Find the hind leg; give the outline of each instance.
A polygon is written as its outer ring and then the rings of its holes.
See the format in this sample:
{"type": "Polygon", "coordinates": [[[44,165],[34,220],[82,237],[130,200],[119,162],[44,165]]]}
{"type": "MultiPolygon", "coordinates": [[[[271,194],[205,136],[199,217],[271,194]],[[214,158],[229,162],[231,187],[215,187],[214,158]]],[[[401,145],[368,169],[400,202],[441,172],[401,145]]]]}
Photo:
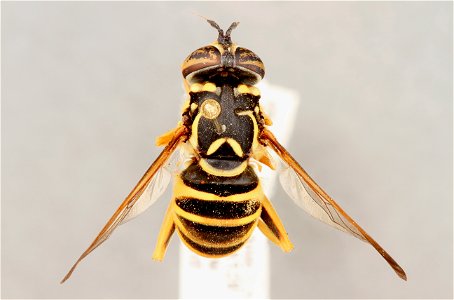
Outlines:
{"type": "Polygon", "coordinates": [[[168,208],[163,221],[160,231],[155,249],[152,258],[155,260],[162,261],[165,255],[167,247],[171,237],[175,230],[175,225],[173,219],[173,211],[172,207],[173,201],[171,201],[168,208]]]}
{"type": "Polygon", "coordinates": [[[289,239],[286,231],[279,217],[273,207],[270,201],[264,196],[262,200],[262,209],[261,218],[258,224],[259,229],[273,242],[279,246],[283,251],[288,252],[293,249],[293,245],[289,239]]]}

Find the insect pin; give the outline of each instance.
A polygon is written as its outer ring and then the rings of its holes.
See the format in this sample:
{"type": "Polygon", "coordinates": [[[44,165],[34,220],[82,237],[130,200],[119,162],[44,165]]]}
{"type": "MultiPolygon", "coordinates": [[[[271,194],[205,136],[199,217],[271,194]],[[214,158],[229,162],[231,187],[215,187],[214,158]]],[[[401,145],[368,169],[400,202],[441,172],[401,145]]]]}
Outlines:
{"type": "Polygon", "coordinates": [[[164,149],[111,217],[92,243],[78,259],[61,282],[65,282],[84,258],[107,239],[117,227],[143,212],[160,197],[173,177],[173,194],[163,221],[153,255],[154,260],[163,260],[172,235],[176,232],[187,247],[201,256],[213,258],[227,256],[238,250],[247,242],[253,231],[257,229],[285,252],[291,251],[293,246],[277,213],[263,191],[259,174],[253,165],[258,164],[275,169],[269,151],[274,151],[285,166],[280,172],[281,182],[285,190],[296,203],[314,217],[336,228],[346,232],[372,245],[388,263],[400,278],[406,280],[406,274],[393,258],[348,215],[307,173],[278,141],[268,128],[271,123],[259,106],[260,92],[255,85],[264,77],[265,71],[263,62],[255,53],[232,42],[231,33],[239,23],[234,21],[225,33],[214,21],[207,20],[218,32],[217,41],[193,51],[183,62],[182,72],[189,99],[183,107],[182,119],[176,128],[157,138],[156,144],[164,149]],[[184,161],[174,176],[167,170],[167,164],[176,157],[184,161]]]}

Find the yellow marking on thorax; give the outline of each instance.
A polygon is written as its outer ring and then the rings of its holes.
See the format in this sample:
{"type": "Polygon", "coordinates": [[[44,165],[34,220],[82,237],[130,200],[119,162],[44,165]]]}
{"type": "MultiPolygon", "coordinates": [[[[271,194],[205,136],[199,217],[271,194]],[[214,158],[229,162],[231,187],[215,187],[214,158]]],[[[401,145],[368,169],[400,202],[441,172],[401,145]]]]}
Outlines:
{"type": "Polygon", "coordinates": [[[203,83],[195,83],[191,85],[190,84],[189,91],[190,91],[194,93],[205,91],[212,92],[216,92],[217,87],[216,86],[214,83],[210,82],[207,82],[203,83]]]}
{"type": "Polygon", "coordinates": [[[207,151],[207,155],[210,155],[214,153],[220,146],[226,142],[226,138],[220,138],[213,142],[209,147],[207,151]]]}
{"type": "Polygon", "coordinates": [[[194,119],[191,130],[191,135],[189,139],[190,144],[192,145],[194,149],[198,149],[198,124],[201,117],[201,116],[200,112],[194,119]]]}
{"type": "MultiPolygon", "coordinates": [[[[217,105],[219,105],[217,101],[213,99],[209,99],[204,101],[198,111],[200,111],[194,119],[191,130],[191,135],[189,141],[194,149],[198,149],[198,127],[200,119],[203,116],[209,119],[213,117],[216,118],[219,113],[217,105]]],[[[253,124],[253,131],[254,131],[251,151],[253,152],[259,144],[258,141],[258,131],[259,131],[256,118],[253,111],[248,110],[237,113],[240,116],[245,115],[249,116],[252,120],[253,124]]],[[[237,141],[228,137],[227,141],[230,145],[234,151],[239,157],[243,157],[244,153],[241,147],[237,141]]],[[[223,144],[218,140],[217,140],[211,144],[208,150],[208,155],[214,153],[218,147],[223,144]]],[[[203,86],[200,83],[191,85],[191,90],[194,89],[199,91],[203,86]]],[[[191,105],[191,109],[195,109],[197,104],[191,105]]],[[[215,173],[217,169],[211,168],[215,173]]],[[[221,176],[231,176],[229,175],[218,175],[221,176]]],[[[209,165],[206,169],[210,169],[209,165]]]]}
{"type": "Polygon", "coordinates": [[[227,138],[227,142],[232,148],[237,156],[242,157],[243,157],[244,154],[242,149],[239,143],[235,140],[231,138],[227,138]]]}
{"type": "Polygon", "coordinates": [[[195,83],[191,85],[189,89],[190,89],[191,92],[195,93],[201,91],[201,90],[203,86],[201,83],[195,83]]]}
{"type": "Polygon", "coordinates": [[[240,84],[237,87],[237,92],[241,94],[251,94],[255,96],[259,96],[260,94],[260,92],[258,88],[254,86],[250,85],[240,84]]]}
{"type": "Polygon", "coordinates": [[[256,149],[259,144],[258,141],[258,133],[259,131],[256,118],[255,117],[253,111],[249,110],[247,111],[243,111],[236,114],[240,116],[245,115],[249,116],[252,120],[254,129],[253,128],[254,133],[253,136],[252,149],[252,153],[256,149]]]}
{"type": "Polygon", "coordinates": [[[204,84],[202,88],[202,91],[215,92],[216,90],[216,85],[214,83],[208,82],[204,84]]]}
{"type": "Polygon", "coordinates": [[[243,84],[239,84],[241,85],[238,85],[237,89],[240,94],[248,93],[249,91],[248,87],[246,86],[248,85],[243,84]]]}
{"type": "Polygon", "coordinates": [[[242,157],[243,157],[244,154],[242,149],[238,142],[235,140],[231,138],[222,138],[218,139],[211,144],[207,152],[207,155],[211,155],[212,154],[217,150],[218,150],[220,146],[226,142],[230,145],[237,156],[242,157]]]}
{"type": "Polygon", "coordinates": [[[197,109],[198,105],[197,103],[192,103],[190,106],[191,113],[192,113],[197,109]]]}

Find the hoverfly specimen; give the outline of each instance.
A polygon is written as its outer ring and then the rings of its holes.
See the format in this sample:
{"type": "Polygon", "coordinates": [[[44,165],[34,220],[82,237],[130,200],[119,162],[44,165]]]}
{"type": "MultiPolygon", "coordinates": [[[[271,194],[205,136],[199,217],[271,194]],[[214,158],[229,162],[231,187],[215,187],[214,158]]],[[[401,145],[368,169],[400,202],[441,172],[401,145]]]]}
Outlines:
{"type": "Polygon", "coordinates": [[[293,246],[280,219],[262,189],[256,166],[264,165],[274,169],[273,159],[268,151],[273,150],[286,166],[280,175],[282,185],[291,198],[312,216],[332,226],[371,244],[389,264],[401,279],[407,280],[405,272],[387,252],[373,239],[324,191],[314,181],[290,154],[276,139],[268,128],[271,123],[259,104],[260,92],[255,86],[265,75],[263,62],[255,53],[232,42],[231,32],[239,23],[234,21],[225,33],[214,21],[206,20],[219,32],[216,42],[193,51],[182,64],[182,71],[188,98],[183,108],[182,119],[176,128],[157,138],[156,144],[165,148],[119,207],[92,243],[75,263],[63,279],[62,283],[69,278],[81,260],[107,239],[117,227],[141,213],[162,195],[172,176],[166,169],[168,164],[179,152],[184,161],[183,165],[175,176],[173,194],[162,224],[153,256],[155,260],[162,260],[171,237],[175,231],[186,246],[199,255],[212,258],[226,256],[240,249],[246,242],[257,227],[267,237],[285,252],[291,251],[293,246]]]}

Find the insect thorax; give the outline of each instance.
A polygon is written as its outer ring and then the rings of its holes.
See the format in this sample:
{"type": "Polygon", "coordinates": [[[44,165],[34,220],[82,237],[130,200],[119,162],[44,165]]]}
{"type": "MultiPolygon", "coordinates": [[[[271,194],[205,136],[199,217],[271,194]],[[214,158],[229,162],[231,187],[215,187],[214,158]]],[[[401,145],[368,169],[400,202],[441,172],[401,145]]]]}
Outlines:
{"type": "Polygon", "coordinates": [[[247,165],[247,161],[257,144],[257,138],[260,130],[263,126],[259,105],[260,94],[256,87],[243,84],[234,85],[228,82],[214,82],[196,83],[190,86],[189,103],[185,112],[186,123],[191,132],[189,142],[201,159],[201,164],[207,172],[212,173],[210,166],[216,169],[231,170],[238,168],[243,169],[247,165]]]}

